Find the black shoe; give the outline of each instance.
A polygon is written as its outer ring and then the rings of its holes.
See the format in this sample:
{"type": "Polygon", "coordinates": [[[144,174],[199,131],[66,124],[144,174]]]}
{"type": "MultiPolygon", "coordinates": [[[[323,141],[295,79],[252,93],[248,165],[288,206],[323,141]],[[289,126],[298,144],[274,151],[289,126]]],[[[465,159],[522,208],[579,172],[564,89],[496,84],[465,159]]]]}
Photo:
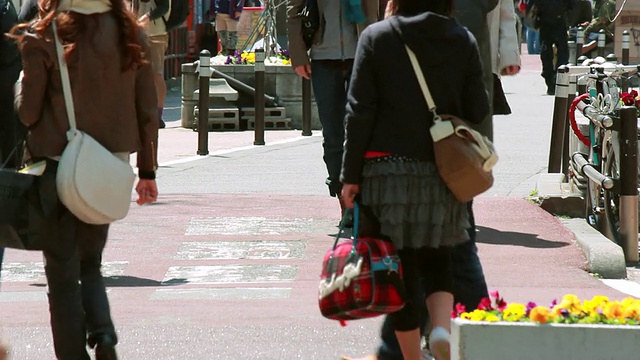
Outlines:
{"type": "Polygon", "coordinates": [[[166,126],[165,122],[161,119],[159,121],[159,128],[162,129],[166,128],[166,126]]]}
{"type": "Polygon", "coordinates": [[[102,334],[95,337],[90,343],[95,343],[95,356],[96,360],[117,360],[118,358],[115,349],[116,341],[114,337],[106,334],[102,334]]]}
{"type": "Polygon", "coordinates": [[[555,88],[548,88],[547,91],[547,95],[555,95],[555,88]]]}

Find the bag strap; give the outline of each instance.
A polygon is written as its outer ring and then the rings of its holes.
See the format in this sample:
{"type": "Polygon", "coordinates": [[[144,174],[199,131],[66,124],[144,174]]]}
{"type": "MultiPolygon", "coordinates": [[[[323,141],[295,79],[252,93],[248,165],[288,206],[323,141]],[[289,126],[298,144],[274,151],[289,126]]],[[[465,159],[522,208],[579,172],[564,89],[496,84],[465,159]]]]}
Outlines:
{"type": "Polygon", "coordinates": [[[424,75],[420,66],[417,58],[414,52],[405,44],[405,48],[410,60],[413,69],[422,91],[424,97],[429,109],[434,115],[434,122],[440,121],[442,120],[436,111],[436,106],[428,87],[424,75]]]}
{"type": "Polygon", "coordinates": [[[70,130],[67,134],[68,140],[70,136],[77,128],[75,116],[74,107],[69,75],[68,68],[63,56],[64,52],[62,45],[57,32],[56,20],[55,19],[51,22],[54,35],[54,39],[57,57],[58,60],[61,78],[66,110],[70,127],[70,130]]]}
{"type": "Polygon", "coordinates": [[[333,250],[335,250],[339,241],[340,237],[345,231],[348,218],[351,212],[353,212],[353,220],[352,237],[353,241],[352,252],[355,252],[356,247],[357,243],[357,239],[359,226],[359,212],[360,210],[358,205],[354,200],[354,205],[353,210],[349,209],[345,209],[344,215],[340,223],[338,232],[336,235],[333,247],[333,250]]]}

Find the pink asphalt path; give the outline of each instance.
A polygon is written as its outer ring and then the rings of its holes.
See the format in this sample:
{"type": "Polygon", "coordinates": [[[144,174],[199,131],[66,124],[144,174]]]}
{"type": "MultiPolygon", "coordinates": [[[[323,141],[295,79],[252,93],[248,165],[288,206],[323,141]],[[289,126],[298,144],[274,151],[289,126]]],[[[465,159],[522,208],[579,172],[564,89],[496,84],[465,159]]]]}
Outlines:
{"type": "MultiPolygon", "coordinates": [[[[123,359],[293,359],[333,359],[345,352],[367,352],[376,344],[377,320],[353,322],[345,328],[321,317],[317,308],[316,295],[322,257],[331,244],[335,226],[337,207],[333,199],[317,196],[213,195],[164,195],[156,205],[140,207],[134,206],[126,219],[113,224],[104,262],[127,262],[122,274],[107,279],[114,320],[120,331],[122,341],[119,347],[123,359]],[[303,241],[306,245],[303,258],[279,260],[176,260],[176,252],[186,242],[247,241],[256,239],[267,241],[303,241]],[[179,280],[162,285],[170,266],[248,265],[257,263],[269,265],[284,264],[297,268],[296,278],[288,282],[253,284],[193,284],[179,280]],[[286,232],[278,235],[187,235],[186,231],[193,217],[244,217],[249,216],[281,220],[286,226],[309,221],[306,230],[286,232]],[[288,297],[281,299],[154,299],[158,291],[230,287],[291,288],[288,297]]],[[[490,289],[500,291],[507,301],[548,303],[570,292],[584,298],[602,294],[617,299],[625,297],[584,271],[584,256],[560,221],[526,200],[501,197],[479,197],[474,206],[479,227],[478,239],[481,257],[490,289]]],[[[5,301],[2,306],[3,332],[15,351],[15,359],[52,359],[48,321],[47,303],[44,298],[40,301],[5,301]]],[[[41,278],[35,280],[3,283],[3,296],[13,293],[24,296],[24,292],[44,292],[45,280],[41,278]]],[[[39,253],[8,251],[5,263],[40,261],[39,253]]]]}

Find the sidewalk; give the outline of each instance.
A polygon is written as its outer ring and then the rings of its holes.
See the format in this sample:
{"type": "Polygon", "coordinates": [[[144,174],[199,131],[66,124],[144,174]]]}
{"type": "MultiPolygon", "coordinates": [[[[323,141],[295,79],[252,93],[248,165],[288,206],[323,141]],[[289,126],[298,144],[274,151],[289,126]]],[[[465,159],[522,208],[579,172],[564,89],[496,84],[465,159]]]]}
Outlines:
{"type": "MultiPolygon", "coordinates": [[[[129,217],[112,225],[103,268],[113,315],[120,339],[118,350],[122,359],[209,359],[312,360],[337,359],[341,354],[369,354],[376,345],[381,318],[350,322],[346,328],[321,317],[317,307],[317,290],[322,258],[332,243],[339,212],[337,200],[328,196],[323,180],[327,175],[322,160],[322,139],[316,130],[313,137],[300,137],[300,131],[266,131],[266,146],[253,146],[253,132],[209,133],[210,155],[197,157],[197,133],[177,127],[175,97],[167,105],[168,127],[160,131],[159,203],[147,206],[132,205],[129,217]]],[[[499,290],[506,301],[548,303],[570,292],[582,298],[603,295],[619,300],[626,296],[584,271],[585,257],[562,222],[523,198],[533,190],[538,173],[546,171],[550,117],[546,113],[554,98],[544,96],[544,83],[532,57],[532,65],[517,77],[503,80],[514,114],[495,118],[496,142],[501,157],[493,190],[473,201],[478,231],[478,248],[490,290],[499,290]]],[[[12,347],[13,359],[53,359],[42,259],[38,253],[7,251],[4,263],[0,313],[4,337],[12,347]]]]}

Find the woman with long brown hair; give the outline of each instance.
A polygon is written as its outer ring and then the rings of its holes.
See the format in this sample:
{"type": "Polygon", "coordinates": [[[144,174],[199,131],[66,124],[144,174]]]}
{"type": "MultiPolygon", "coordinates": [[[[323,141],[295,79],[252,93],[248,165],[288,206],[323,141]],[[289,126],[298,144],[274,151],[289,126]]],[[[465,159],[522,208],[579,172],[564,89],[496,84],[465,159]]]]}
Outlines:
{"type": "Polygon", "coordinates": [[[144,35],[123,0],[40,0],[38,20],[26,25],[22,25],[12,31],[19,44],[23,61],[24,75],[18,87],[16,102],[20,119],[29,129],[27,144],[28,153],[33,160],[46,160],[48,167],[38,183],[40,193],[46,201],[51,218],[44,226],[49,236],[43,250],[53,337],[56,358],[68,360],[90,359],[86,349],[87,344],[95,350],[97,360],[117,359],[115,348],[117,338],[111,315],[105,286],[100,269],[109,225],[91,225],[83,222],[73,215],[58,199],[55,183],[55,177],[59,158],[67,143],[66,132],[69,127],[56,52],[52,24],[55,20],[58,35],[64,47],[64,59],[67,64],[75,108],[77,127],[94,138],[110,151],[128,162],[130,153],[137,152],[138,182],[136,188],[139,204],[155,202],[158,194],[155,178],[158,126],[156,110],[157,102],[151,68],[144,56],[148,46],[144,35]]]}

